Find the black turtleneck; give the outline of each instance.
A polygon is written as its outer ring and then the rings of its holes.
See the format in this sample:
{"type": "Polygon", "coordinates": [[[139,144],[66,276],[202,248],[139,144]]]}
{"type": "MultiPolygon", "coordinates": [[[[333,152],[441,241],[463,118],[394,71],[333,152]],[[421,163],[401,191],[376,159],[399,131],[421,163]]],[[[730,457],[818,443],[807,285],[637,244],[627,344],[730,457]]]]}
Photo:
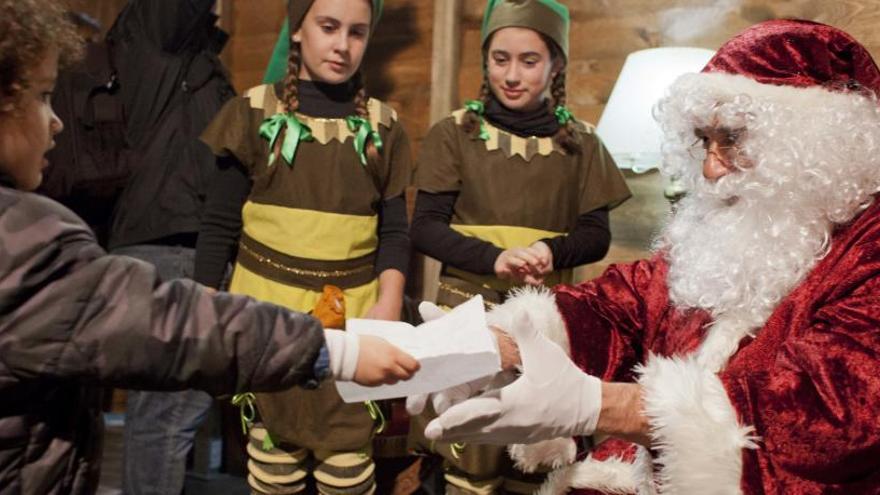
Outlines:
{"type": "MultiPolygon", "coordinates": [[[[228,264],[234,260],[242,227],[241,210],[250,193],[252,183],[244,166],[234,157],[218,157],[218,167],[207,196],[202,223],[197,243],[194,279],[198,282],[213,288],[220,287],[228,264]]],[[[409,262],[410,246],[404,197],[382,200],[379,213],[379,243],[377,251],[376,268],[377,275],[388,269],[397,269],[406,275],[409,262]]],[[[299,113],[318,118],[343,118],[356,113],[354,101],[355,92],[351,82],[337,85],[308,81],[299,81],[298,88],[299,113]]],[[[282,86],[276,84],[276,94],[283,94],[282,86]]]]}
{"type": "MultiPolygon", "coordinates": [[[[492,243],[464,235],[454,230],[450,227],[458,192],[431,193],[419,191],[417,198],[410,234],[413,244],[420,250],[452,266],[479,274],[494,274],[494,263],[503,250],[492,243]]],[[[607,252],[611,239],[608,208],[601,208],[579,216],[574,227],[565,235],[543,239],[553,253],[554,269],[565,269],[601,260],[607,252]]],[[[492,95],[485,109],[485,117],[492,125],[522,137],[550,137],[558,131],[559,125],[554,115],[550,113],[544,104],[534,111],[520,112],[506,108],[492,95]]]]}
{"type": "Polygon", "coordinates": [[[546,104],[540,105],[537,109],[529,111],[522,111],[512,110],[506,107],[492,95],[485,107],[485,117],[492,125],[521,137],[527,137],[531,136],[544,137],[553,136],[559,129],[559,124],[554,114],[548,110],[546,104]]]}
{"type": "MultiPolygon", "coordinates": [[[[355,93],[353,85],[349,82],[334,85],[326,83],[301,80],[298,85],[298,95],[299,105],[298,112],[312,117],[323,118],[343,118],[356,113],[356,108],[354,102],[355,93]]],[[[283,87],[280,83],[276,85],[276,94],[283,95],[283,87]]]]}

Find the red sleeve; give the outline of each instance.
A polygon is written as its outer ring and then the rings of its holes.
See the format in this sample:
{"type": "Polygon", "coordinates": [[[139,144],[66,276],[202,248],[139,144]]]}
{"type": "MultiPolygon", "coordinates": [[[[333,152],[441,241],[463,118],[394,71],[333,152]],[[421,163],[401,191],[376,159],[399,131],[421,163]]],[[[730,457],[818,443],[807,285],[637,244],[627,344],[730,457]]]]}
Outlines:
{"type": "Polygon", "coordinates": [[[571,347],[572,359],[584,371],[607,381],[634,381],[633,368],[644,360],[646,332],[651,326],[651,320],[668,306],[668,291],[665,285],[666,265],[658,255],[651,259],[624,265],[612,265],[597,279],[575,286],[559,286],[555,289],[557,305],[565,323],[571,347]]]}

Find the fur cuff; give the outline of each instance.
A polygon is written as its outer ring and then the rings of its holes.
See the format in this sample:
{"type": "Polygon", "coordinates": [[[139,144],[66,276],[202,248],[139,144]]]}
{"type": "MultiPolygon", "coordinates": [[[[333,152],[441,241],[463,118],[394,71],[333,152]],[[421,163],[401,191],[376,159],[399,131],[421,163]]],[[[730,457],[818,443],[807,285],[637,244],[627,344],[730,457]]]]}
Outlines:
{"type": "Polygon", "coordinates": [[[570,438],[557,438],[532,444],[516,444],[508,446],[508,452],[516,468],[525,473],[533,473],[541,466],[556,469],[566,466],[574,462],[576,457],[576,445],[574,440],[570,438]]]}
{"type": "Polygon", "coordinates": [[[700,493],[739,494],[742,471],[742,448],[757,448],[751,427],[742,426],[721,382],[716,374],[699,365],[695,358],[664,358],[652,356],[647,363],[636,370],[640,375],[639,382],[643,389],[645,410],[651,424],[653,444],[660,451],[656,461],[660,466],[660,493],[700,493]]]}
{"type": "Polygon", "coordinates": [[[529,314],[532,322],[545,337],[557,344],[570,356],[570,344],[565,326],[556,304],[554,295],[548,288],[528,286],[512,290],[510,297],[502,304],[497,306],[487,314],[487,323],[506,329],[512,328],[515,316],[521,311],[529,314]]]}
{"type": "Polygon", "coordinates": [[[559,495],[568,493],[572,488],[590,489],[609,494],[656,495],[652,479],[652,467],[649,454],[646,449],[639,447],[635,461],[631,463],[618,458],[613,458],[602,461],[589,457],[578,463],[556,470],[549,474],[547,480],[535,495],[559,495]]]}

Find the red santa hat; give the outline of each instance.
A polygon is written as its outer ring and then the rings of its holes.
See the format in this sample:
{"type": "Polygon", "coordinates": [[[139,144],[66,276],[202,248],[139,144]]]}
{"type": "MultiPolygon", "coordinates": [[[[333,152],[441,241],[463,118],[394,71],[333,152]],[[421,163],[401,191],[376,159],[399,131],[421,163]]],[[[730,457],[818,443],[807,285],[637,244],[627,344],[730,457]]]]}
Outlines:
{"type": "Polygon", "coordinates": [[[714,94],[720,102],[740,94],[797,106],[832,105],[842,94],[857,97],[869,96],[873,98],[880,96],[880,70],[867,50],[849,34],[829,25],[803,20],[781,19],[766,21],[752,26],[726,42],[704,68],[700,75],[683,84],[672,85],[671,92],[682,91],[686,92],[701,91],[714,94]]]}
{"type": "Polygon", "coordinates": [[[803,20],[771,20],[754,25],[726,42],[704,68],[702,73],[723,73],[741,75],[762,84],[782,86],[805,87],[819,86],[832,91],[847,91],[864,88],[880,96],[880,71],[867,50],[850,35],[829,25],[803,20]]]}

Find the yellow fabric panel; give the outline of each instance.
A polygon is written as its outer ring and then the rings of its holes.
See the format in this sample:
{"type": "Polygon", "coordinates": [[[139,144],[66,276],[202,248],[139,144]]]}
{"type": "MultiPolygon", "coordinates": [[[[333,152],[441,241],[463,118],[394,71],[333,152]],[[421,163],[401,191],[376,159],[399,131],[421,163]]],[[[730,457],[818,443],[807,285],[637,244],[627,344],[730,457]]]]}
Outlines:
{"type": "Polygon", "coordinates": [[[555,237],[561,234],[559,233],[526,227],[512,226],[495,226],[473,225],[452,224],[451,227],[458,232],[469,237],[475,237],[482,240],[490,242],[503,249],[507,249],[515,247],[526,247],[543,238],[555,237]]]}
{"type": "MultiPolygon", "coordinates": [[[[461,234],[487,241],[503,249],[508,249],[516,247],[526,247],[543,238],[556,237],[559,233],[526,227],[473,225],[451,224],[452,228],[461,234]]],[[[448,267],[447,271],[451,274],[487,288],[503,292],[509,290],[512,286],[509,282],[499,279],[493,275],[478,275],[448,267]]],[[[548,286],[552,286],[561,283],[570,283],[573,279],[573,270],[559,270],[547,275],[544,284],[548,286]]]]}
{"type": "MultiPolygon", "coordinates": [[[[229,292],[250,296],[256,299],[282,306],[295,311],[308,312],[313,309],[321,296],[321,292],[304,289],[276,282],[256,274],[236,263],[230,286],[229,292]]],[[[345,301],[346,319],[362,317],[375,303],[378,299],[379,287],[378,278],[367,284],[342,291],[345,301]]]]}
{"type": "Polygon", "coordinates": [[[376,250],[378,246],[378,215],[363,216],[332,213],[263,204],[246,201],[242,213],[244,230],[251,238],[275,250],[295,257],[326,261],[346,260],[364,256],[376,250]]]}

